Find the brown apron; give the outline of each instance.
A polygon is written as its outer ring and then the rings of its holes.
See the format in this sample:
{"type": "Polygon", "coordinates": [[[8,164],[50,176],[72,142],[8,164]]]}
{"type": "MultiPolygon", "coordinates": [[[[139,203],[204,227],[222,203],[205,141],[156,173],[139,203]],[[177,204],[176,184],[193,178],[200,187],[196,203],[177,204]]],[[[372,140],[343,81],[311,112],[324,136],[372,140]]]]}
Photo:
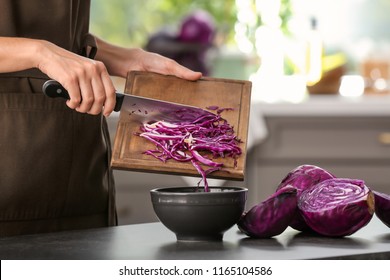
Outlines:
{"type": "MultiPolygon", "coordinates": [[[[0,237],[5,236],[97,227],[116,225],[115,198],[114,181],[110,167],[111,147],[106,120],[102,115],[95,116],[79,113],[68,108],[63,100],[53,99],[43,96],[41,87],[47,77],[34,68],[26,71],[0,74],[0,237]]],[[[89,12],[89,1],[81,0],[17,0],[0,0],[0,36],[27,37],[47,40],[81,55],[86,54],[86,50],[95,47],[88,32],[89,12]]]]}

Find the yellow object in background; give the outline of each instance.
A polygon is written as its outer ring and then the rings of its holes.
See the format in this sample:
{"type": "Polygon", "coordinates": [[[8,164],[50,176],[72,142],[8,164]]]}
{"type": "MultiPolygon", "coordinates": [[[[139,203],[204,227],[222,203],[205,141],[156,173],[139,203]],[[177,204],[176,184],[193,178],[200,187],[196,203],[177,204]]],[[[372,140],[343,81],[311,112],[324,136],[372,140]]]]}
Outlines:
{"type": "Polygon", "coordinates": [[[327,55],[325,55],[322,59],[322,72],[325,73],[329,71],[337,68],[346,64],[347,62],[347,58],[345,54],[341,52],[336,53],[327,55]]]}
{"type": "MultiPolygon", "coordinates": [[[[346,70],[347,57],[344,53],[341,52],[333,54],[322,56],[322,70],[321,77],[319,81],[311,85],[307,84],[307,88],[310,93],[314,93],[327,94],[331,93],[335,94],[339,92],[339,88],[341,83],[341,77],[345,74],[346,70]]],[[[348,77],[344,82],[351,81],[348,77]]]]}

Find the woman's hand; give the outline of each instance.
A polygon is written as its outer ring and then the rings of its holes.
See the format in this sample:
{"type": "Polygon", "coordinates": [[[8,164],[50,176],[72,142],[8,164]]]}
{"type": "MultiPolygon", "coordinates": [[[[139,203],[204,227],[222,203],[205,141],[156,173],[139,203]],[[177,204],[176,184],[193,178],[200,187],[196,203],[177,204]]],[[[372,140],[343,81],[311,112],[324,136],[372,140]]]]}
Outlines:
{"type": "Polygon", "coordinates": [[[51,43],[45,41],[41,41],[40,59],[37,67],[51,78],[56,80],[63,85],[69,94],[70,98],[67,102],[67,106],[79,112],[95,115],[103,112],[107,116],[113,111],[115,104],[115,89],[105,66],[102,62],[83,57],[61,48],[51,43]]]}
{"type": "Polygon", "coordinates": [[[133,70],[138,71],[147,71],[167,75],[172,75],[189,80],[196,80],[202,77],[202,73],[193,71],[179,64],[175,61],[155,53],[148,52],[138,48],[134,48],[132,49],[119,47],[108,43],[98,38],[97,37],[98,51],[95,59],[102,61],[106,66],[110,74],[121,77],[126,77],[128,72],[133,70]]]}
{"type": "Polygon", "coordinates": [[[80,56],[55,45],[47,41],[26,38],[6,37],[0,37],[0,72],[9,72],[20,71],[32,68],[38,68],[51,78],[56,80],[64,86],[70,95],[70,100],[67,101],[67,106],[80,112],[96,115],[103,111],[104,115],[108,115],[112,112],[115,105],[115,89],[105,66],[102,62],[96,61],[80,56]]]}

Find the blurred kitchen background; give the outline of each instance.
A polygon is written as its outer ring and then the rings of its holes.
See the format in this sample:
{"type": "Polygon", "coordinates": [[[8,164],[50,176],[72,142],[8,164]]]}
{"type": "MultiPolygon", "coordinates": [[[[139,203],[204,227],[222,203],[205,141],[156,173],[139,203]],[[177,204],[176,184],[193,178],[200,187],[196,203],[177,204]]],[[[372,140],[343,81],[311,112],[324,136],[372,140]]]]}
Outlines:
{"type": "MultiPolygon", "coordinates": [[[[228,0],[220,1],[198,0],[92,0],[91,29],[93,33],[113,43],[128,47],[141,47],[170,57],[195,70],[200,70],[208,76],[233,79],[252,80],[252,101],[248,150],[247,174],[244,182],[215,182],[215,184],[242,185],[249,188],[248,208],[268,197],[287,172],[300,164],[315,164],[329,170],[337,176],[364,179],[369,187],[385,192],[390,193],[390,19],[390,0],[228,0]]],[[[119,220],[122,224],[156,221],[150,202],[149,189],[156,187],[190,184],[191,180],[178,176],[151,174],[123,171],[116,171],[119,220]]],[[[115,114],[109,118],[111,135],[114,140],[117,118],[115,114]]],[[[122,79],[113,78],[119,90],[123,90],[124,83],[122,79]]]]}

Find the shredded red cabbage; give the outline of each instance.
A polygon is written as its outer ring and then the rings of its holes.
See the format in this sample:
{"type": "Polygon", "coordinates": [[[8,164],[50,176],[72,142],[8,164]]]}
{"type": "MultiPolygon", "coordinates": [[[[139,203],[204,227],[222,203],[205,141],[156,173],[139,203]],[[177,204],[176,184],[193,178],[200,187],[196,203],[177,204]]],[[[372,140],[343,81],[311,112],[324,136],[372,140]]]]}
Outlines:
{"type": "Polygon", "coordinates": [[[237,157],[242,153],[241,148],[237,145],[242,142],[235,134],[232,126],[219,115],[225,110],[233,110],[230,108],[219,109],[216,105],[208,107],[218,111],[216,115],[211,115],[202,116],[192,121],[185,121],[178,123],[171,123],[163,121],[158,121],[151,123],[145,123],[140,127],[141,133],[136,133],[136,135],[147,139],[156,145],[156,149],[147,150],[144,153],[152,156],[164,162],[171,159],[181,162],[191,162],[202,178],[197,185],[199,186],[203,179],[205,192],[209,191],[207,179],[207,175],[218,170],[222,170],[223,164],[215,161],[216,158],[221,158],[230,157],[234,159],[234,166],[237,167],[237,157]]]}

